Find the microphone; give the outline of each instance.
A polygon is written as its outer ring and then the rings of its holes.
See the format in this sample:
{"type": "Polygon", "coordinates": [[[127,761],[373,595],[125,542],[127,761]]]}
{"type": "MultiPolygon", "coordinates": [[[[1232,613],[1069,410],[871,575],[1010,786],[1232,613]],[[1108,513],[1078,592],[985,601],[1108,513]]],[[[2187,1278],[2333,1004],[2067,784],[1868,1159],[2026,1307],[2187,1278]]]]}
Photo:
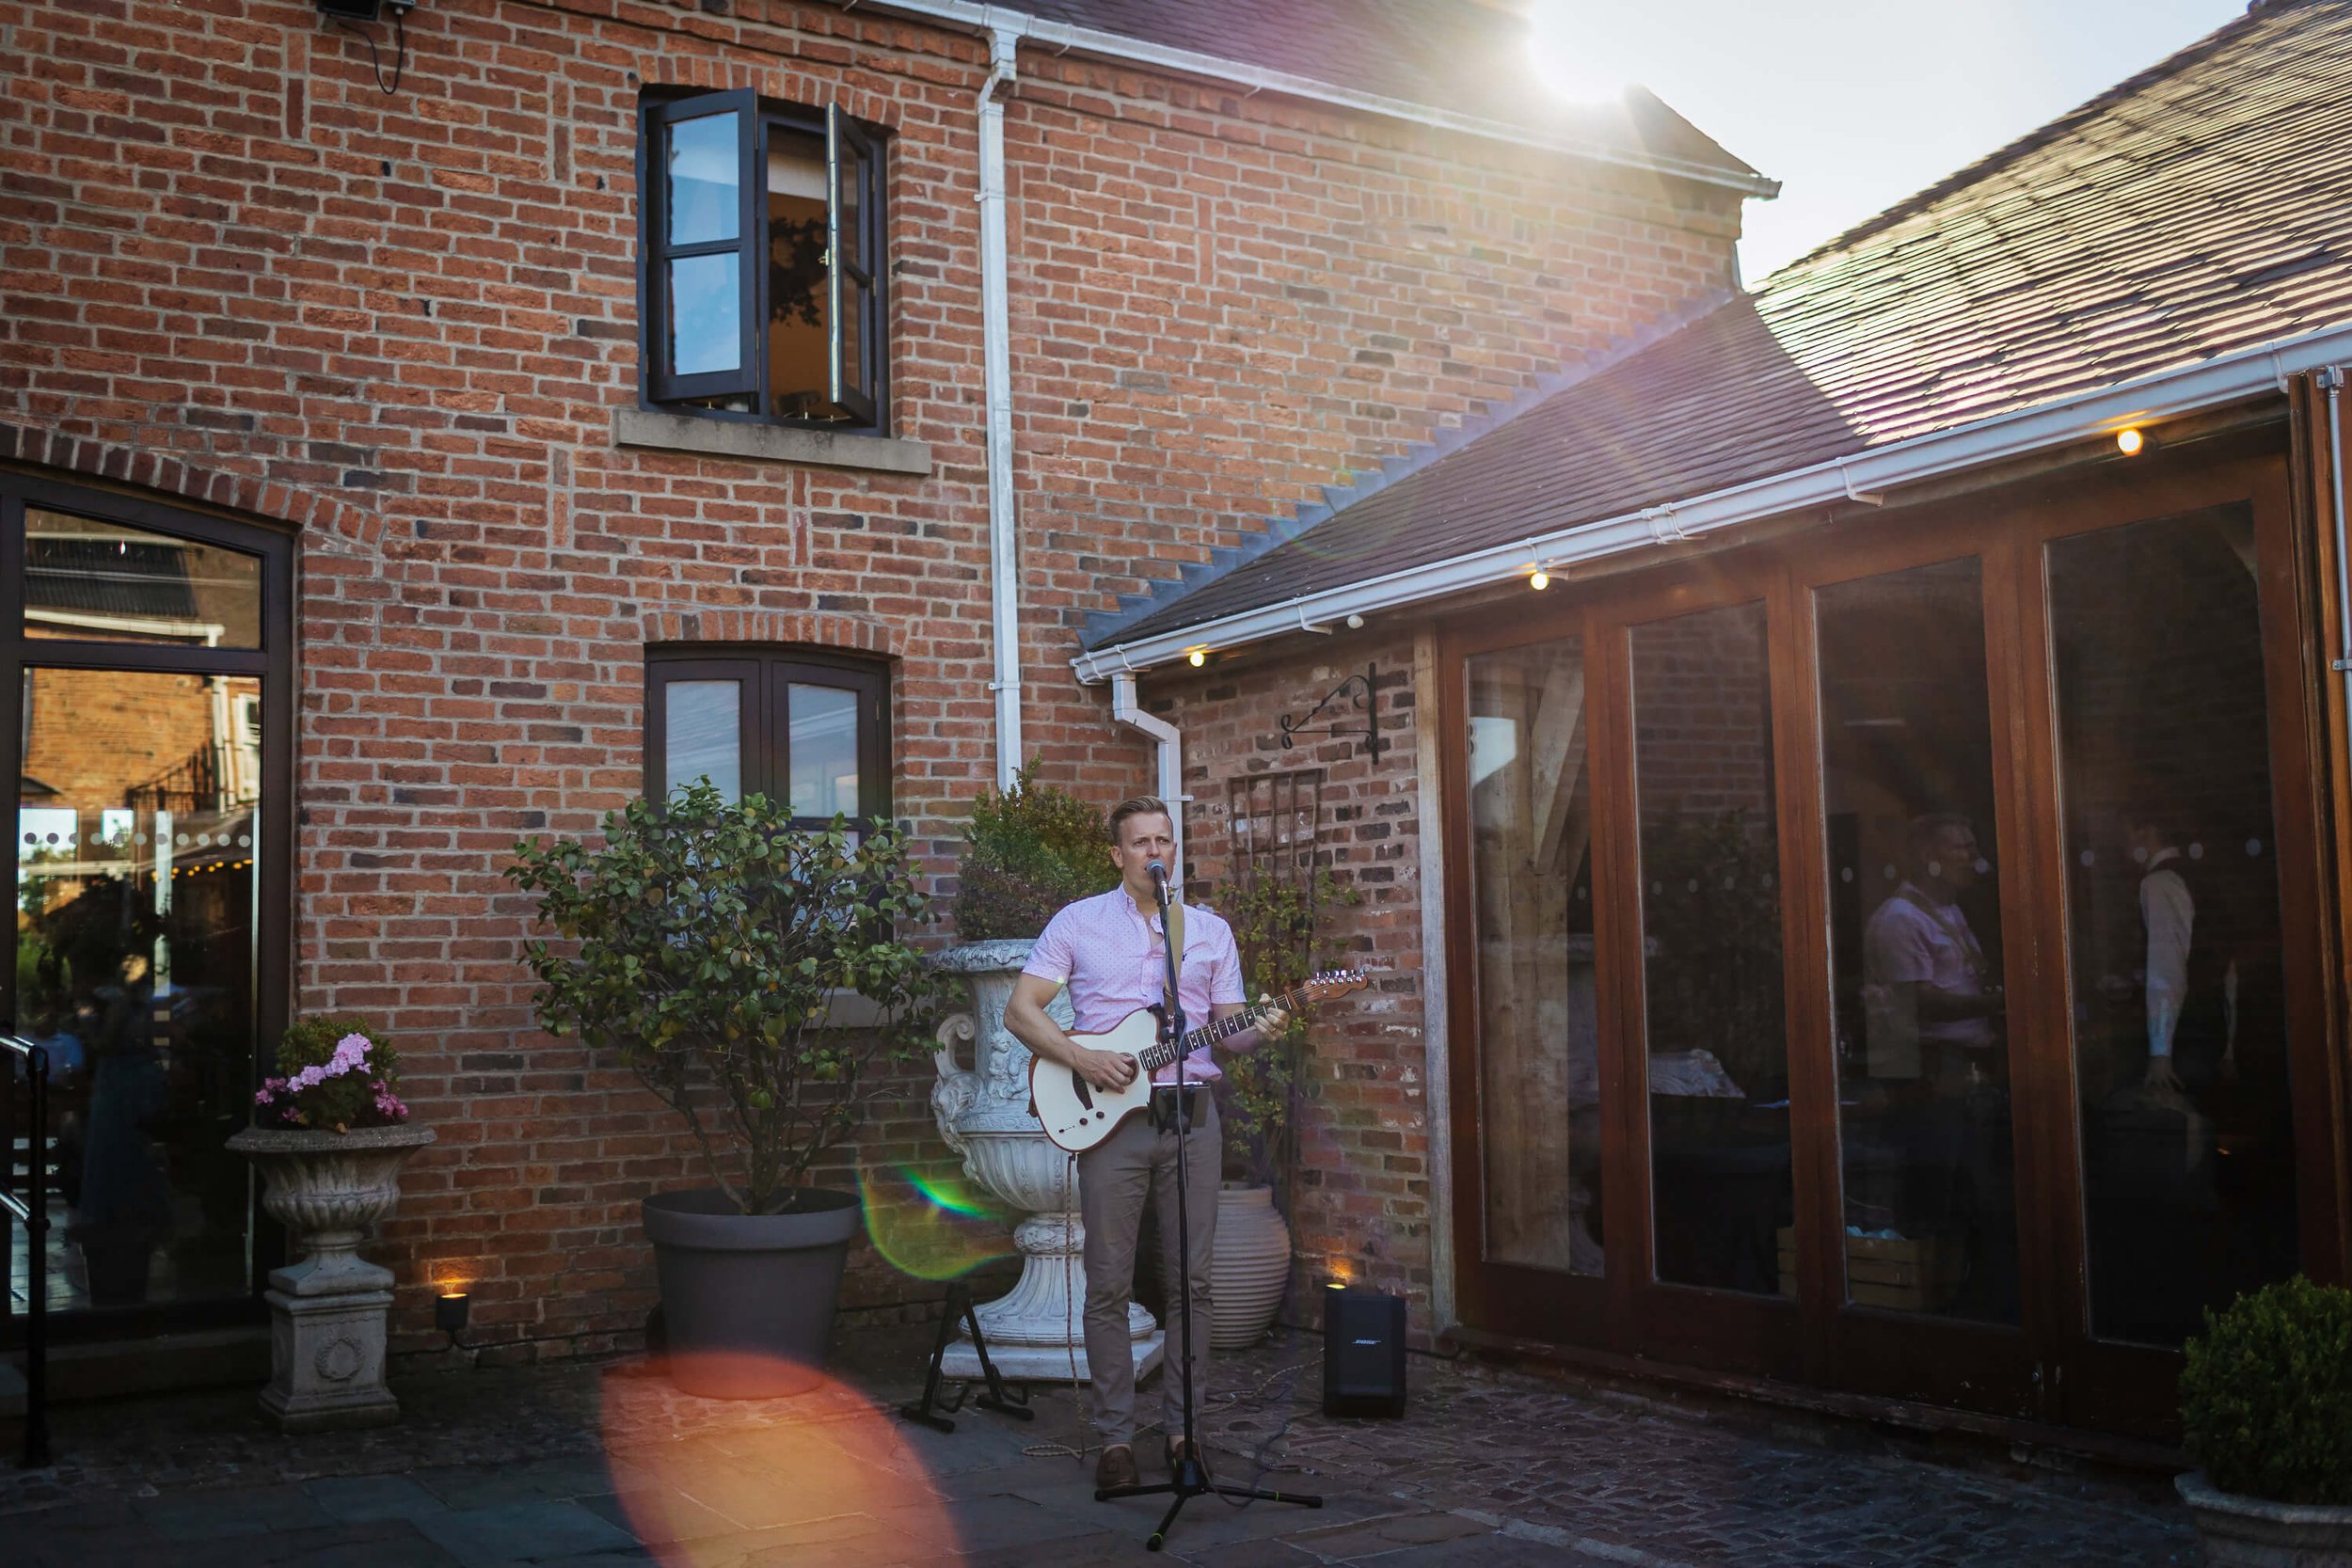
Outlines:
{"type": "Polygon", "coordinates": [[[1164,862],[1155,858],[1148,863],[1146,869],[1156,888],[1164,889],[1168,883],[1168,872],[1164,862]]]}

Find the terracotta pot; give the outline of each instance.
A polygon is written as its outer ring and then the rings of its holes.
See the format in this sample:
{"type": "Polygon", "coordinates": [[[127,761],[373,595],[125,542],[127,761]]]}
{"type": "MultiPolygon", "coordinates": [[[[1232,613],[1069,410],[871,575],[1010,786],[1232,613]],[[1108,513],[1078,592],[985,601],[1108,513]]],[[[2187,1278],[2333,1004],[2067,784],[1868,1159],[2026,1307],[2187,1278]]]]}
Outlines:
{"type": "Polygon", "coordinates": [[[1291,1266],[1291,1235],[1283,1217],[1274,1206],[1271,1187],[1226,1183],[1219,1190],[1217,1222],[1211,1260],[1212,1305],[1211,1345],[1216,1349],[1239,1349],[1257,1342],[1272,1325],[1287,1287],[1291,1266]]]}
{"type": "Polygon", "coordinates": [[[2178,1477],[2175,1487],[2191,1511],[2210,1568],[2352,1568],[2352,1506],[2301,1505],[2272,1502],[2220,1491],[2210,1484],[2201,1471],[2178,1477]]]}

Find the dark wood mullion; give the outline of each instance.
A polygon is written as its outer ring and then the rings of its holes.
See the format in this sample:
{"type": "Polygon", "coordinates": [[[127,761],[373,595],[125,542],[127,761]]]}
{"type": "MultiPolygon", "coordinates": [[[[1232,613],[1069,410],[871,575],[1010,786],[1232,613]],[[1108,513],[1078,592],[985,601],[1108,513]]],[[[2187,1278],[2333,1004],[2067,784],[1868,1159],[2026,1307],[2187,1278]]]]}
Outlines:
{"type": "Polygon", "coordinates": [[[1845,1301],[1842,1176],[1839,1137],[1839,1088],[1829,934],[1830,910],[1813,596],[1783,561],[1767,576],[1768,650],[1782,898],[1785,1013],[1788,1042],[1791,1141],[1804,1376],[1825,1386],[1834,1379],[1834,1329],[1845,1301]]]}
{"type": "Polygon", "coordinates": [[[1586,764],[1591,793],[1596,1006],[1602,1115],[1604,1193],[1611,1338],[1616,1349],[1634,1351],[1648,1338],[1641,1307],[1656,1278],[1645,1039],[1645,950],[1630,710],[1629,634],[1626,626],[1589,613],[1580,619],[1585,677],[1586,764]]]}
{"type": "Polygon", "coordinates": [[[2066,1324],[2082,1310],[2081,1250],[2079,1167],[2073,1163],[2074,1070],[2062,833],[2046,638],[2046,596],[2041,544],[2012,523],[1986,541],[1981,576],[1995,803],[2008,1046],[2020,1320],[2031,1366],[2035,1418],[2062,1419],[2063,1351],[2070,1338],[2066,1324]]]}
{"type": "MultiPolygon", "coordinates": [[[[7,656],[0,672],[7,689],[0,692],[0,776],[11,780],[10,792],[22,798],[23,759],[20,751],[23,731],[24,665],[22,657],[24,594],[24,499],[18,495],[0,491],[0,648],[7,656]]],[[[14,953],[17,940],[12,933],[9,945],[11,960],[0,974],[0,1028],[13,1032],[18,1027],[14,953]]],[[[14,885],[19,838],[15,828],[17,805],[10,806],[7,853],[0,857],[14,885]]],[[[18,1103],[12,1097],[8,1106],[11,1118],[18,1113],[18,1103]]],[[[0,1323],[13,1314],[0,1308],[0,1323]]]]}

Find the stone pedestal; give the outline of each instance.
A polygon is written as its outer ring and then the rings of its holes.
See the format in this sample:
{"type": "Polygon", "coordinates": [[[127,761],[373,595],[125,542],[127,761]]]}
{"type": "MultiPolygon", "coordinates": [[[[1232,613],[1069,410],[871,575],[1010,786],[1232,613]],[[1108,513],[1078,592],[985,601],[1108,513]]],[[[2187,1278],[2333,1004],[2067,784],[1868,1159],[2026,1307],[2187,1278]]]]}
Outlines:
{"type": "Polygon", "coordinates": [[[272,1378],[259,1400],[263,1409],[284,1431],[300,1432],[384,1425],[398,1419],[399,1406],[383,1379],[392,1275],[358,1257],[356,1250],[396,1202],[398,1168],[416,1149],[436,1141],[432,1130],[392,1125],[346,1132],[251,1130],[233,1135],[227,1147],[254,1160],[266,1180],[262,1207],[285,1227],[300,1260],[271,1272],[266,1298],[273,1315],[272,1378]]]}
{"type": "MultiPolygon", "coordinates": [[[[969,979],[974,1010],[950,1017],[940,1028],[932,1106],[943,1137],[962,1157],[965,1175],[1022,1215],[1012,1238],[1024,1259],[1023,1273],[1010,1292],[976,1308],[993,1365],[1006,1376],[1033,1381],[1090,1381],[1082,1314],[1087,1285],[1074,1163],[1050,1141],[1028,1106],[1028,1074],[1033,1056],[1004,1026],[1002,1013],[1033,942],[1009,940],[969,944],[949,950],[933,959],[935,969],[969,979]],[[959,1045],[971,1044],[975,1065],[967,1070],[956,1058],[959,1045]]],[[[1150,1312],[1131,1303],[1128,1327],[1136,1378],[1159,1365],[1165,1336],[1150,1312]]],[[[978,1377],[978,1357],[967,1340],[958,1339],[942,1364],[946,1376],[978,1377]]],[[[1066,1028],[1072,1022],[1066,996],[1057,996],[1047,1012],[1066,1028]]]]}

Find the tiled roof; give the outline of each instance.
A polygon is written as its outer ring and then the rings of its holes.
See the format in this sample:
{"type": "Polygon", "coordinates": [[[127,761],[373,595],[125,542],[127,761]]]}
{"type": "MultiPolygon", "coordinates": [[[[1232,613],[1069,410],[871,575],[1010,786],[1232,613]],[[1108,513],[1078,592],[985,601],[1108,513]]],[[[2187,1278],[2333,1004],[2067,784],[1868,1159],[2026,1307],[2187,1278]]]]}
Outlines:
{"type": "Polygon", "coordinates": [[[1502,0],[1009,0],[1009,10],[1222,59],[1235,60],[1345,89],[1438,109],[1761,185],[1771,183],[1653,96],[1638,90],[1607,106],[1568,104],[1548,91],[1529,66],[1523,8],[1502,0]]]}
{"type": "Polygon", "coordinates": [[[2272,0],[2216,34],[2030,135],[1882,214],[1636,353],[1570,372],[1561,390],[1492,421],[1493,429],[1392,461],[1334,506],[1274,524],[1249,547],[1090,625],[1088,646],[1120,642],[1745,483],[2352,320],[2352,0],[2272,0]]]}

